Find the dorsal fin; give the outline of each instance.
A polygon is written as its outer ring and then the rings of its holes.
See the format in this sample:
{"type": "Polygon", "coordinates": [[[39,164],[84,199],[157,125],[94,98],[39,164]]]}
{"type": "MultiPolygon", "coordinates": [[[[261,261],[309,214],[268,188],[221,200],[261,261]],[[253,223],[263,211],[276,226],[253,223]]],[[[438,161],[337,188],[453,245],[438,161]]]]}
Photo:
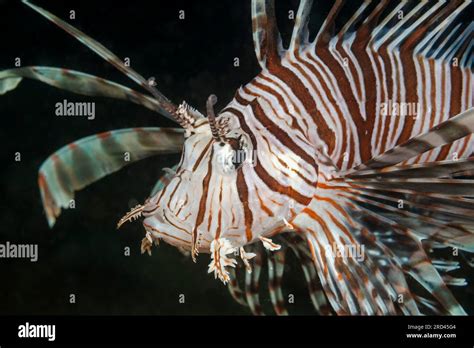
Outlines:
{"type": "Polygon", "coordinates": [[[294,51],[299,49],[301,45],[305,45],[307,43],[309,35],[308,26],[313,0],[301,0],[299,6],[294,26],[290,45],[289,50],[294,51]]]}
{"type": "Polygon", "coordinates": [[[266,69],[267,65],[281,58],[282,45],[280,34],[277,27],[275,12],[274,0],[253,0],[251,5],[252,21],[253,39],[257,58],[262,69],[266,69]]]}
{"type": "Polygon", "coordinates": [[[337,0],[331,9],[316,37],[315,41],[316,49],[321,48],[326,48],[334,33],[335,21],[338,15],[344,4],[344,0],[337,0]]]}
{"type": "Polygon", "coordinates": [[[470,134],[474,133],[474,108],[470,108],[464,112],[440,124],[429,131],[416,137],[412,138],[406,142],[393,148],[363,164],[354,168],[352,172],[356,172],[362,170],[371,168],[371,169],[387,167],[404,161],[430,150],[443,145],[451,143],[470,134]]]}

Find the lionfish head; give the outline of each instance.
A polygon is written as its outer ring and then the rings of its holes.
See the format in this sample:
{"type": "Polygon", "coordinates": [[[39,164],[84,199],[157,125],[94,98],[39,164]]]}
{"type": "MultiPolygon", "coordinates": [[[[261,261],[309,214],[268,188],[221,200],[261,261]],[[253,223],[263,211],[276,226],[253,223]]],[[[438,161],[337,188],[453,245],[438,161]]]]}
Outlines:
{"type": "MultiPolygon", "coordinates": [[[[303,205],[293,200],[283,192],[275,192],[273,186],[259,183],[259,160],[271,161],[273,155],[269,150],[257,149],[257,144],[248,131],[244,131],[239,117],[234,113],[225,109],[216,116],[212,108],[217,98],[210,96],[207,105],[207,118],[188,106],[178,108],[183,116],[181,124],[185,129],[185,140],[181,160],[173,176],[163,189],[147,201],[143,211],[145,228],[153,237],[158,238],[181,249],[191,250],[193,255],[200,251],[213,253],[217,248],[216,243],[220,241],[221,252],[232,251],[282,230],[296,210],[300,210],[303,205]]],[[[289,178],[288,183],[295,181],[289,178]]]]}

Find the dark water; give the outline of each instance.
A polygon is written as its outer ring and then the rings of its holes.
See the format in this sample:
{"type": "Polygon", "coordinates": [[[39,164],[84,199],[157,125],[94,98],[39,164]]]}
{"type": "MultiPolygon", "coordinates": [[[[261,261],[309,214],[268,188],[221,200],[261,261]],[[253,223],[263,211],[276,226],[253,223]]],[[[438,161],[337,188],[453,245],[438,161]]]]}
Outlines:
{"type": "MultiPolygon", "coordinates": [[[[201,254],[196,265],[174,248],[163,244],[153,250],[153,256],[140,255],[140,242],[145,233],[139,222],[125,225],[120,231],[115,230],[116,223],[129,207],[144,201],[165,167],[171,167],[179,160],[178,156],[170,155],[147,159],[131,165],[77,193],[75,209],[63,211],[54,228],[49,230],[42,208],[37,182],[37,169],[49,155],[64,145],[85,136],[113,129],[144,126],[176,126],[172,122],[139,106],[122,101],[78,96],[37,82],[24,80],[17,89],[0,98],[2,152],[0,226],[0,242],[39,244],[39,260],[35,264],[26,260],[0,259],[0,314],[249,314],[248,310],[234,302],[223,285],[207,273],[208,256],[201,254]],[[96,119],[55,117],[55,104],[64,100],[95,102],[96,119]],[[14,162],[14,152],[21,152],[21,162],[14,162]],[[69,303],[70,294],[76,295],[76,304],[69,303]],[[131,247],[131,256],[124,256],[125,247],[131,247]],[[185,304],[178,302],[180,294],[185,294],[185,304]]],[[[219,98],[218,108],[223,107],[232,97],[237,88],[251,80],[258,72],[251,36],[250,5],[247,1],[122,1],[78,2],[39,1],[35,2],[65,20],[73,9],[77,19],[68,21],[122,57],[129,57],[133,68],[146,77],[155,77],[160,91],[173,101],[184,100],[203,111],[208,94],[215,93],[219,98]],[[178,10],[185,10],[185,21],[178,18],[178,10]],[[236,56],[240,61],[240,67],[233,66],[236,56]]],[[[22,66],[36,65],[62,67],[90,73],[139,89],[113,67],[60,29],[17,1],[0,0],[0,69],[12,68],[16,57],[21,57],[22,66]]],[[[298,314],[313,314],[302,275],[293,259],[289,261],[285,292],[295,294],[296,302],[291,311],[298,314]]],[[[455,291],[463,303],[472,313],[472,286],[455,291]]],[[[297,1],[287,1],[278,6],[278,13],[285,14],[290,9],[297,10],[297,1]]],[[[279,23],[287,39],[292,24],[286,17],[279,15],[279,23]]],[[[314,16],[313,25],[319,25],[328,7],[325,3],[314,16]]],[[[267,294],[262,297],[263,306],[271,306],[267,294]]]]}

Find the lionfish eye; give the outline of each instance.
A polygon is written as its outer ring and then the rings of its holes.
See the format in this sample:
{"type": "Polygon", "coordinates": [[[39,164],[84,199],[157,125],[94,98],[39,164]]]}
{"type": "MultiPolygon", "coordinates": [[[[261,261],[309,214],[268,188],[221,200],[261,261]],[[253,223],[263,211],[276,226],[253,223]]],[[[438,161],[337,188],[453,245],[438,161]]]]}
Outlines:
{"type": "Polygon", "coordinates": [[[234,167],[234,169],[236,169],[240,168],[247,158],[247,153],[246,153],[242,139],[242,137],[237,138],[232,145],[233,150],[232,159],[232,163],[234,167]]]}
{"type": "Polygon", "coordinates": [[[242,165],[246,160],[246,153],[244,150],[240,149],[236,151],[235,152],[232,161],[233,164],[235,169],[237,169],[241,167],[242,165]]]}
{"type": "Polygon", "coordinates": [[[184,134],[184,138],[187,139],[191,137],[197,133],[193,130],[188,128],[189,129],[185,129],[184,134]]]}

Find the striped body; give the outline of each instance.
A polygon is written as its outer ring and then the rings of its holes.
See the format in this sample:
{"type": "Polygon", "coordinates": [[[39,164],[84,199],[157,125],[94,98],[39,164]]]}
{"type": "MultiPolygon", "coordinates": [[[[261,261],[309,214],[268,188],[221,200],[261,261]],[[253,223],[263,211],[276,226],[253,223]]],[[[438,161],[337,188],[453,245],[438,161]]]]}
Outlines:
{"type": "Polygon", "coordinates": [[[145,129],[112,131],[80,140],[52,155],[40,169],[39,185],[50,227],[76,191],[128,164],[120,161],[120,151],[129,150],[134,161],[151,155],[182,150],[181,161],[156,184],[149,199],[126,214],[117,225],[143,216],[146,235],[140,248],[151,253],[152,245],[162,239],[197,258],[198,252],[210,253],[209,271],[228,285],[232,296],[257,314],[263,314],[259,301],[259,285],[262,266],[267,259],[270,296],[276,314],[287,314],[282,288],[286,252],[292,251],[301,263],[315,310],[321,314],[466,314],[447,286],[467,285],[465,280],[448,274],[459,267],[459,261],[443,259],[432,254],[432,249],[452,247],[464,255],[474,252],[474,161],[471,157],[474,147],[473,22],[457,20],[472,9],[471,1],[365,1],[336,32],[337,20],[347,3],[337,0],[313,40],[309,40],[308,24],[313,1],[301,0],[289,45],[283,49],[272,0],[251,1],[254,48],[261,70],[257,77],[236,92],[234,99],[215,116],[213,107],[217,98],[212,94],[207,101],[207,117],[183,102],[178,107],[105,47],[52,14],[32,4],[26,3],[112,64],[151,94],[147,96],[112,82],[74,71],[40,66],[0,71],[0,95],[12,90],[26,77],[85,95],[97,95],[129,100],[175,120],[184,130],[145,129]],[[238,275],[245,265],[245,298],[239,286],[238,275]],[[410,277],[428,292],[427,296],[407,282],[410,277]],[[239,262],[229,254],[240,255],[239,262]]]}
{"type": "MultiPolygon", "coordinates": [[[[245,113],[243,109],[258,97],[266,117],[275,124],[292,139],[303,139],[316,149],[322,146],[327,150],[326,154],[340,170],[348,170],[432,128],[438,124],[472,107],[474,103],[474,83],[472,75],[472,46],[473,24],[451,31],[446,39],[441,35],[458,14],[470,6],[470,2],[453,2],[447,5],[441,2],[401,3],[396,6],[383,18],[379,18],[382,11],[387,10],[389,2],[374,3],[366,2],[339,33],[327,41],[322,30],[314,42],[281,52],[282,57],[268,63],[258,77],[237,92],[235,100],[229,105],[243,113],[250,124],[256,119],[262,126],[267,123],[253,107],[251,113],[245,113]],[[418,105],[416,115],[383,115],[383,104],[411,104],[418,105]],[[403,20],[397,18],[398,11],[406,11],[403,20]],[[348,29],[359,24],[355,33],[348,29]],[[454,36],[457,40],[446,41],[454,36]]],[[[474,149],[470,135],[448,146],[428,152],[406,162],[415,163],[448,159],[454,151],[459,158],[469,156],[474,149]]],[[[339,11],[343,6],[334,6],[332,13],[339,11]]],[[[325,25],[330,26],[331,13],[325,25]]],[[[294,152],[291,146],[287,145],[288,151],[294,152]]]]}
{"type": "MultiPolygon", "coordinates": [[[[172,232],[189,247],[193,231],[203,240],[202,250],[208,251],[211,240],[224,236],[240,246],[256,241],[260,235],[271,235],[286,228],[283,218],[290,222],[317,194],[317,182],[329,179],[338,172],[348,170],[430,129],[453,116],[473,106],[474,84],[469,64],[469,45],[462,45],[462,39],[472,34],[472,26],[456,31],[460,36],[447,48],[435,46],[436,40],[426,40],[423,34],[431,24],[433,14],[445,15],[442,19],[451,20],[470,4],[466,1],[453,12],[440,4],[399,4],[377,26],[375,22],[389,2],[383,2],[376,6],[362,6],[339,34],[326,42],[321,31],[316,41],[278,52],[278,59],[269,60],[260,75],[236,92],[235,98],[221,112],[219,117],[235,119],[236,127],[249,136],[256,155],[256,164],[245,163],[241,169],[230,175],[222,175],[213,159],[219,150],[206,126],[199,140],[190,139],[185,144],[184,156],[186,164],[178,168],[178,176],[159,197],[159,203],[167,202],[170,215],[187,222],[172,232]],[[417,104],[419,108],[415,115],[383,115],[383,103],[394,105],[417,104]],[[348,29],[363,20],[366,27],[359,27],[355,35],[348,29]],[[408,12],[402,21],[396,18],[399,10],[408,12]],[[387,31],[381,30],[389,24],[394,26],[387,31]],[[456,66],[452,65],[454,57],[460,63],[456,66]],[[197,195],[189,194],[191,186],[197,195]],[[448,52],[442,55],[438,53],[444,49],[448,52]],[[406,57],[412,51],[414,56],[406,57]]],[[[472,153],[474,144],[472,137],[468,136],[441,148],[437,148],[411,159],[406,163],[416,163],[466,157],[472,153]]],[[[145,222],[145,227],[153,229],[153,224],[162,217],[154,216],[145,222]]],[[[437,30],[441,31],[447,24],[438,18],[437,30]]],[[[156,203],[152,200],[154,206],[145,215],[156,212],[156,203]]],[[[169,229],[164,221],[157,231],[169,229]]]]}

